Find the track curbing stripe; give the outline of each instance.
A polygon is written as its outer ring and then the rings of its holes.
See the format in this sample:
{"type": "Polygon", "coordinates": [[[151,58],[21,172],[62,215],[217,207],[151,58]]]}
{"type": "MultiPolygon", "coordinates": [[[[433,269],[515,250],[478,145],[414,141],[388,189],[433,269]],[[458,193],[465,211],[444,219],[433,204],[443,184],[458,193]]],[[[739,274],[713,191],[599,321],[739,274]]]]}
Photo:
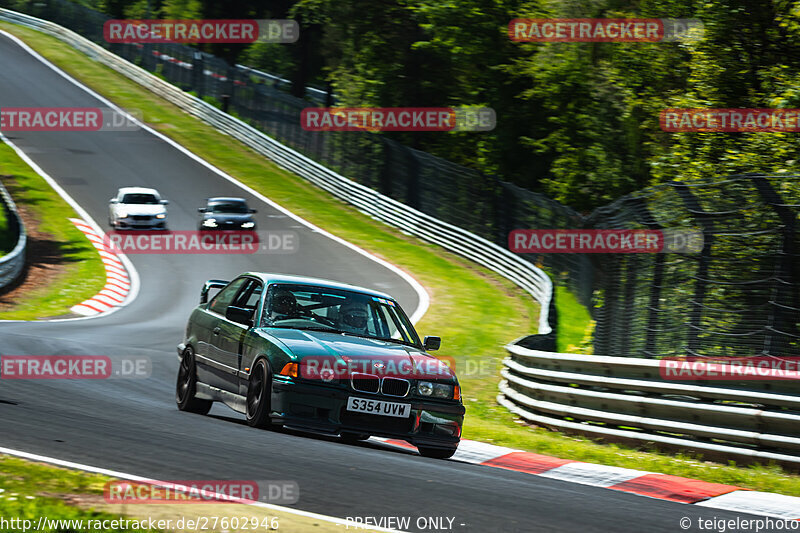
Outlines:
{"type": "Polygon", "coordinates": [[[101,314],[122,305],[130,291],[129,275],[122,262],[115,253],[110,252],[103,242],[104,240],[93,227],[78,219],[69,219],[84,234],[97,250],[105,269],[106,282],[103,288],[91,298],[74,306],[70,309],[73,313],[85,316],[93,316],[101,314]]]}
{"type": "MultiPolygon", "coordinates": [[[[714,483],[670,475],[564,459],[468,440],[462,440],[456,453],[450,460],[509,470],[565,481],[615,490],[662,500],[785,519],[800,520],[800,497],[747,490],[736,486],[714,483]]],[[[408,443],[394,439],[372,437],[369,441],[405,450],[416,449],[408,443]]]]}
{"type": "Polygon", "coordinates": [[[742,489],[735,486],[713,483],[670,475],[646,473],[648,474],[608,487],[608,488],[656,498],[660,499],[694,504],[711,498],[742,489]]]}

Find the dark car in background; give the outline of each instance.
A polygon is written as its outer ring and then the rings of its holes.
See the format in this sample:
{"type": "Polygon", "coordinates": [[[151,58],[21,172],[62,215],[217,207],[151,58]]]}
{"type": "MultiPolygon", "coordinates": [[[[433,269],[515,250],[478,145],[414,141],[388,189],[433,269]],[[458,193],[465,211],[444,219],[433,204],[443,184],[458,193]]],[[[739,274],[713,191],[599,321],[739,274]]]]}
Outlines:
{"type": "Polygon", "coordinates": [[[208,230],[256,230],[256,224],[253,215],[257,210],[249,208],[245,199],[236,197],[215,197],[208,198],[206,206],[198,209],[202,216],[199,226],[199,230],[203,231],[208,230]]]}
{"type": "Polygon", "coordinates": [[[401,307],[391,296],[367,289],[329,281],[280,274],[246,273],[231,281],[209,280],[202,289],[200,305],[190,314],[184,341],[177,347],[180,364],[176,387],[176,401],[180,410],[205,414],[216,400],[245,415],[249,426],[260,427],[279,425],[339,436],[349,442],[376,436],[401,439],[415,445],[423,456],[446,459],[455,453],[460,440],[465,409],[462,402],[458,380],[450,367],[426,352],[440,348],[439,337],[427,337],[422,342],[401,307]],[[209,290],[222,288],[209,302],[209,290]]]}

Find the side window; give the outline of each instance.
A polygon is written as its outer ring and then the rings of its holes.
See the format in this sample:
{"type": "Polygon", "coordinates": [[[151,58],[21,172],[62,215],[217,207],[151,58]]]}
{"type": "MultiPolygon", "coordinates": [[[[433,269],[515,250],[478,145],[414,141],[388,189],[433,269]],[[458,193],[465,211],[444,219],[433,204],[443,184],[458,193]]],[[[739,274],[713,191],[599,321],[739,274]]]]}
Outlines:
{"type": "Polygon", "coordinates": [[[208,306],[208,310],[215,312],[224,316],[228,307],[234,299],[245,282],[249,281],[248,278],[240,278],[235,280],[217,294],[208,306]]]}
{"type": "Polygon", "coordinates": [[[263,286],[259,281],[253,280],[249,280],[248,284],[238,295],[234,304],[235,306],[254,310],[256,309],[260,300],[262,294],[263,286]]]}

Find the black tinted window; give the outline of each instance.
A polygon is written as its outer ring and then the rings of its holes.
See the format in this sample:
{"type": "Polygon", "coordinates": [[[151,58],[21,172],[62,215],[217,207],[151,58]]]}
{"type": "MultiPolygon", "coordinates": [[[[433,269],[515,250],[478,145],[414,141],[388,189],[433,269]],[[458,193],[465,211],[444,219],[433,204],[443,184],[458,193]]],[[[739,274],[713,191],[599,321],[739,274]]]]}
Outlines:
{"type": "Polygon", "coordinates": [[[208,309],[224,316],[228,306],[232,303],[237,294],[244,284],[249,278],[240,278],[232,282],[218,293],[211,302],[208,307],[208,309]]]}
{"type": "Polygon", "coordinates": [[[138,193],[130,193],[124,195],[122,199],[121,203],[128,204],[147,204],[151,205],[160,203],[159,202],[155,195],[150,194],[138,193]]]}
{"type": "Polygon", "coordinates": [[[241,202],[230,202],[228,203],[215,203],[209,204],[208,209],[210,212],[217,213],[223,213],[244,214],[249,213],[249,209],[248,209],[246,204],[241,202]]]}

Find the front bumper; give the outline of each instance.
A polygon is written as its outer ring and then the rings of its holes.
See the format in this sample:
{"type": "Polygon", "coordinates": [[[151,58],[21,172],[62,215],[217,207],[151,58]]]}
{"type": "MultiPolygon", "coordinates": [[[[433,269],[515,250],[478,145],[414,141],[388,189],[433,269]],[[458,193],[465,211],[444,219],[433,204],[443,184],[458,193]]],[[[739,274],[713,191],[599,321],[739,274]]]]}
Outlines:
{"type": "Polygon", "coordinates": [[[410,397],[404,398],[365,394],[336,387],[285,381],[275,379],[272,386],[272,419],[286,425],[305,428],[326,433],[336,434],[343,431],[404,440],[416,446],[455,448],[459,444],[465,411],[463,404],[455,402],[443,403],[410,397]],[[411,414],[409,418],[400,418],[346,411],[347,400],[350,396],[411,404],[411,414]]]}
{"type": "Polygon", "coordinates": [[[150,230],[159,230],[166,229],[167,219],[160,219],[152,218],[144,220],[136,220],[129,217],[122,219],[117,219],[116,224],[118,229],[137,230],[135,229],[150,230]]]}
{"type": "Polygon", "coordinates": [[[229,232],[233,231],[240,232],[254,232],[258,230],[255,226],[246,228],[241,227],[241,226],[237,224],[235,225],[218,225],[213,227],[200,225],[198,228],[198,231],[207,231],[211,232],[220,231],[225,231],[229,232]]]}

